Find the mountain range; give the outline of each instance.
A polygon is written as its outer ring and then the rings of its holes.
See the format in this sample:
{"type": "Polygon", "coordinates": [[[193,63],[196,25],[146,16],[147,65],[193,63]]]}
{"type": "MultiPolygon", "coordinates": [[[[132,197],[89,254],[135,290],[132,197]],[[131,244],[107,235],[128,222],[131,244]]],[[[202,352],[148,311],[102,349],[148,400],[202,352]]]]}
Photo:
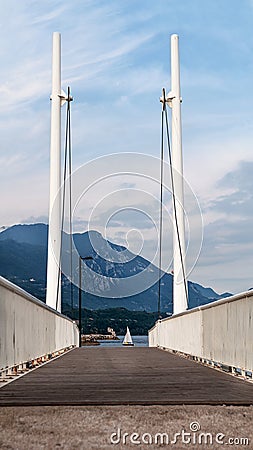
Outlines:
{"type": "MultiPolygon", "coordinates": [[[[72,276],[75,283],[72,288],[69,279],[63,275],[62,280],[62,295],[63,309],[68,309],[71,304],[71,290],[73,294],[73,303],[75,307],[78,302],[78,256],[91,256],[91,260],[85,262],[82,267],[82,286],[86,286],[82,298],[83,305],[89,309],[103,309],[119,307],[123,307],[129,310],[150,312],[157,311],[158,299],[158,268],[142,257],[129,252],[126,248],[108,241],[97,231],[82,232],[73,234],[74,251],[73,255],[72,276]]],[[[48,225],[39,223],[37,224],[20,224],[4,229],[0,234],[0,275],[15,283],[41,300],[45,301],[46,291],[46,272],[48,225]]],[[[218,294],[210,287],[206,288],[197,283],[188,281],[189,297],[189,308],[208,303],[231,295],[230,293],[218,294]]],[[[161,280],[161,312],[172,313],[173,274],[163,272],[161,280]]],[[[70,257],[69,234],[63,233],[63,242],[62,257],[64,273],[68,271],[70,257]]]]}

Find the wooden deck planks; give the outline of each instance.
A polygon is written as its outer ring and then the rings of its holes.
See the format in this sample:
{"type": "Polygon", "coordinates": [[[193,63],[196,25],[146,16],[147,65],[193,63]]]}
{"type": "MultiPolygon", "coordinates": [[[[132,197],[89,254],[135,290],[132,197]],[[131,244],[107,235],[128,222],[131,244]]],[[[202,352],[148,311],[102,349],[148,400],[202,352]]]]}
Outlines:
{"type": "Polygon", "coordinates": [[[253,384],[235,378],[229,375],[201,365],[193,361],[153,348],[138,347],[134,348],[85,348],[76,349],[1,388],[0,393],[0,406],[39,405],[117,405],[128,404],[142,405],[171,404],[215,404],[246,405],[253,404],[253,384]]]}

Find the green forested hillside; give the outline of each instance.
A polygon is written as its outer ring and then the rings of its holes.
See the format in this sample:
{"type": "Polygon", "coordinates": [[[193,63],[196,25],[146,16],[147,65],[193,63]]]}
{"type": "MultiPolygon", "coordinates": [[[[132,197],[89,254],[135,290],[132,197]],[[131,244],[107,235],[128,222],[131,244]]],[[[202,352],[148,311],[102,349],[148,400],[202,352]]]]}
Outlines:
{"type": "MultiPolygon", "coordinates": [[[[147,335],[148,331],[155,323],[158,317],[156,312],[148,313],[144,311],[130,311],[124,308],[109,308],[111,309],[96,310],[90,311],[92,310],[83,309],[82,314],[82,332],[85,334],[96,333],[107,334],[107,327],[112,327],[118,335],[124,335],[126,331],[126,327],[129,326],[132,335],[147,335]]],[[[78,320],[78,311],[76,308],[71,315],[68,310],[63,311],[67,314],[70,315],[75,319],[78,320]]],[[[163,313],[163,317],[167,316],[163,313]]]]}

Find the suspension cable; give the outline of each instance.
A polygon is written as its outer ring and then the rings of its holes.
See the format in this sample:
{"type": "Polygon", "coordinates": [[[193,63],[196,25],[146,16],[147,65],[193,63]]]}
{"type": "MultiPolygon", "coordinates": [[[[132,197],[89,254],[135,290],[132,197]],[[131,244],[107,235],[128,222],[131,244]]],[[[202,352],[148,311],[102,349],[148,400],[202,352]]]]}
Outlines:
{"type": "MultiPolygon", "coordinates": [[[[56,311],[58,307],[58,301],[60,286],[61,265],[63,245],[62,246],[63,239],[63,235],[65,212],[65,205],[66,189],[67,167],[67,161],[69,168],[69,175],[71,172],[71,142],[70,119],[71,113],[70,105],[72,98],[70,95],[70,89],[68,86],[67,105],[66,120],[65,135],[64,158],[63,184],[62,206],[61,225],[61,234],[60,257],[60,263],[58,269],[57,289],[56,300],[56,311]]],[[[72,207],[71,196],[72,192],[71,185],[71,177],[69,177],[69,193],[70,227],[70,257],[71,271],[70,269],[71,277],[72,282],[72,207]]],[[[71,304],[74,302],[71,296],[71,304]]],[[[71,294],[74,292],[71,288],[71,294]]]]}
{"type": "MultiPolygon", "coordinates": [[[[163,106],[161,116],[161,145],[160,168],[160,206],[159,229],[159,268],[158,291],[158,320],[161,316],[161,279],[162,267],[161,269],[162,261],[162,252],[163,218],[163,188],[164,166],[164,114],[165,102],[163,102],[163,106]]],[[[163,88],[163,96],[165,100],[165,91],[163,88]]]]}
{"type": "Polygon", "coordinates": [[[168,120],[168,116],[166,106],[166,99],[163,100],[165,100],[163,104],[165,116],[166,126],[167,143],[169,158],[169,162],[171,175],[172,197],[174,212],[175,221],[177,238],[178,242],[180,255],[181,265],[183,277],[185,292],[187,303],[188,305],[188,294],[187,283],[183,258],[182,247],[180,236],[178,223],[178,219],[176,205],[175,189],[174,178],[172,162],[171,148],[170,141],[169,127],[168,120]]]}
{"type": "MultiPolygon", "coordinates": [[[[73,230],[72,223],[72,153],[71,132],[71,110],[69,107],[69,136],[68,134],[69,140],[68,144],[69,154],[69,228],[70,250],[70,279],[71,283],[70,285],[71,291],[70,296],[71,294],[71,308],[73,314],[73,306],[74,308],[73,299],[73,284],[72,280],[73,270],[73,242],[72,238],[73,238],[72,234],[73,230]]],[[[70,87],[68,87],[68,93],[69,105],[71,100],[70,91],[70,87]]]]}

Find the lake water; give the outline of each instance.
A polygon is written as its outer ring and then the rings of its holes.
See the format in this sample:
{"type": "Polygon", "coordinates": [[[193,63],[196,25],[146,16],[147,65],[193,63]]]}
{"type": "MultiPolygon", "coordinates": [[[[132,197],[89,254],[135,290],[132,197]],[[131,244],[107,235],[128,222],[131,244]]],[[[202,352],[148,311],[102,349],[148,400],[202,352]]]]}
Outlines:
{"type": "MultiPolygon", "coordinates": [[[[123,342],[124,336],[118,336],[119,340],[111,341],[99,341],[100,343],[101,344],[97,347],[121,347],[123,342]]],[[[136,347],[147,347],[148,345],[148,336],[132,336],[132,338],[133,342],[136,347]]]]}

